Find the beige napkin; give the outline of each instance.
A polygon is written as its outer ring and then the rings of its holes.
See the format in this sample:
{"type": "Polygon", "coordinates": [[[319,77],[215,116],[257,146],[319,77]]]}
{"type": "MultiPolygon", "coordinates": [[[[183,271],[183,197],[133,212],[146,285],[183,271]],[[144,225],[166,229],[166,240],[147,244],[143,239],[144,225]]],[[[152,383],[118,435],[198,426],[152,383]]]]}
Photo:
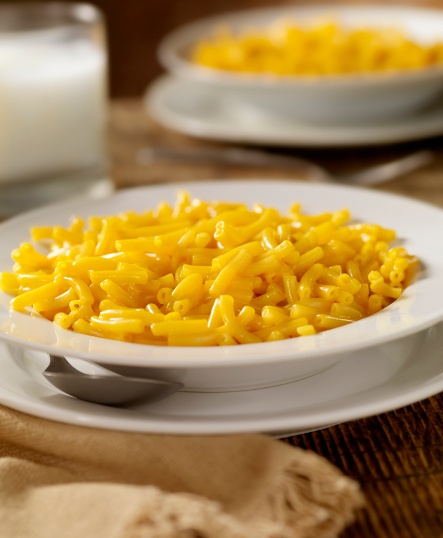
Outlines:
{"type": "Polygon", "coordinates": [[[329,538],[337,536],[354,518],[356,510],[363,505],[363,498],[358,485],[325,460],[317,455],[263,435],[203,436],[164,436],[109,431],[62,424],[37,418],[0,406],[0,537],[5,538],[297,538],[329,538]]]}

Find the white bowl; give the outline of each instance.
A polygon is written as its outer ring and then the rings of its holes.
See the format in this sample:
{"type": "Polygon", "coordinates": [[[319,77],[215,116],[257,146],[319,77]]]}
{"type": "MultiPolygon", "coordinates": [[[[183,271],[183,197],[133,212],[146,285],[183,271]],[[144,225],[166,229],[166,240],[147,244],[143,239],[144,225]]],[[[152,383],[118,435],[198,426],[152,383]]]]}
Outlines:
{"type": "Polygon", "coordinates": [[[435,101],[443,89],[443,67],[439,66],[407,71],[373,73],[353,75],[285,76],[258,74],[236,73],[203,67],[190,61],[190,51],[198,41],[211,35],[215,27],[223,25],[235,31],[247,28],[268,28],[270,24],[284,17],[299,22],[317,21],[326,17],[350,26],[381,28],[400,28],[415,41],[425,44],[443,40],[443,10],[427,9],[405,7],[368,6],[300,6],[290,6],[250,10],[224,14],[190,23],[170,33],[159,45],[158,52],[160,62],[169,71],[178,76],[205,84],[212,89],[231,92],[234,101],[245,106],[260,108],[269,112],[314,122],[339,122],[343,123],[370,122],[396,118],[416,112],[435,101]]]}
{"type": "Polygon", "coordinates": [[[400,197],[352,187],[312,184],[294,181],[219,181],[147,187],[125,190],[100,200],[83,199],[40,209],[17,217],[0,225],[0,271],[11,271],[10,252],[20,243],[29,239],[29,227],[39,225],[67,225],[74,214],[84,218],[93,215],[109,215],[128,210],[143,212],[165,200],[174,203],[178,190],[186,189],[194,196],[209,200],[234,200],[251,204],[258,202],[285,211],[298,200],[306,213],[340,210],[347,206],[355,219],[379,224],[397,230],[400,243],[411,253],[420,258],[423,268],[418,277],[393,304],[377,314],[347,326],[314,335],[273,342],[216,347],[169,347],[132,344],[79,334],[63,329],[49,321],[18,312],[9,312],[10,296],[0,291],[0,338],[10,343],[39,351],[84,359],[106,365],[120,372],[137,370],[137,374],[180,381],[191,391],[226,391],[250,389],[281,384],[315,374],[342,360],[358,355],[367,357],[384,355],[394,360],[407,355],[420,341],[420,332],[443,320],[443,239],[435,230],[443,229],[443,210],[426,204],[400,197]]]}

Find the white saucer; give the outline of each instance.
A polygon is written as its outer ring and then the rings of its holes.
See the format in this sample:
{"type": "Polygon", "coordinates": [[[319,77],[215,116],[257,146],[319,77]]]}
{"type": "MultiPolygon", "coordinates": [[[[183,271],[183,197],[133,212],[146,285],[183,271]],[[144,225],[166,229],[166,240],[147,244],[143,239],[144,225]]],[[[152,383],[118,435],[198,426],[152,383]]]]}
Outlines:
{"type": "Polygon", "coordinates": [[[443,102],[415,115],[391,121],[364,124],[346,125],[309,123],[267,111],[260,110],[253,104],[237,98],[234,93],[178,78],[171,75],[165,75],[153,82],[146,92],[144,99],[146,111],[159,123],[166,127],[188,135],[206,139],[242,143],[278,146],[321,147],[343,147],[379,145],[405,142],[427,138],[443,134],[443,102]]]}
{"type": "Polygon", "coordinates": [[[244,432],[262,432],[277,436],[291,435],[323,428],[335,424],[366,417],[399,408],[436,394],[443,390],[443,323],[421,332],[421,342],[408,355],[395,360],[384,354],[375,355],[370,362],[359,355],[335,365],[325,372],[303,380],[271,388],[225,393],[178,393],[160,402],[123,409],[107,407],[80,401],[60,393],[40,375],[49,360],[45,353],[11,347],[0,342],[0,352],[2,359],[2,374],[0,382],[0,403],[28,414],[68,424],[114,430],[161,434],[230,434],[244,432]]]}

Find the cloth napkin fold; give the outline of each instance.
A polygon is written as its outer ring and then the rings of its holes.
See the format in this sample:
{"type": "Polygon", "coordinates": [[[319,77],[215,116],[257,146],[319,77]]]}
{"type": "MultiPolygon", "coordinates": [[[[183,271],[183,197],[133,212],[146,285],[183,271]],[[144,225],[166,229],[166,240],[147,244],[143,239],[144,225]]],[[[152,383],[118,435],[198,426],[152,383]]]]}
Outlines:
{"type": "Polygon", "coordinates": [[[354,520],[356,511],[364,504],[360,486],[320,456],[263,435],[189,436],[151,435],[103,430],[58,423],[42,419],[0,406],[0,537],[5,538],[307,538],[333,538],[354,520]]]}

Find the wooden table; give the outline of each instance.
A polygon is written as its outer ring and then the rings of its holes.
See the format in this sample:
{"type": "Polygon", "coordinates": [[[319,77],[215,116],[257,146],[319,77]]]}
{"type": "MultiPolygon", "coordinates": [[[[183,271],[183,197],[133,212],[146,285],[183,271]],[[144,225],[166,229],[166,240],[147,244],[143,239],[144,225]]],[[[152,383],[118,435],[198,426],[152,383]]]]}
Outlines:
{"type": "MultiPolygon", "coordinates": [[[[344,533],[344,538],[443,538],[443,394],[436,396],[401,409],[380,415],[350,422],[315,432],[288,438],[284,441],[317,452],[362,484],[368,507],[359,514],[357,522],[344,533]]],[[[240,166],[233,167],[224,165],[154,162],[148,166],[137,163],[137,153],[140,148],[160,144],[165,145],[202,147],[218,145],[174,133],[157,125],[145,113],[139,99],[116,100],[111,105],[110,142],[113,177],[118,188],[164,182],[232,178],[296,178],[291,170],[240,166]]],[[[415,143],[369,149],[326,150],[281,150],[311,159],[333,172],[362,168],[404,154],[414,149],[431,148],[436,154],[435,162],[425,168],[379,187],[380,191],[398,193],[433,203],[443,207],[443,137],[415,143]]]]}

